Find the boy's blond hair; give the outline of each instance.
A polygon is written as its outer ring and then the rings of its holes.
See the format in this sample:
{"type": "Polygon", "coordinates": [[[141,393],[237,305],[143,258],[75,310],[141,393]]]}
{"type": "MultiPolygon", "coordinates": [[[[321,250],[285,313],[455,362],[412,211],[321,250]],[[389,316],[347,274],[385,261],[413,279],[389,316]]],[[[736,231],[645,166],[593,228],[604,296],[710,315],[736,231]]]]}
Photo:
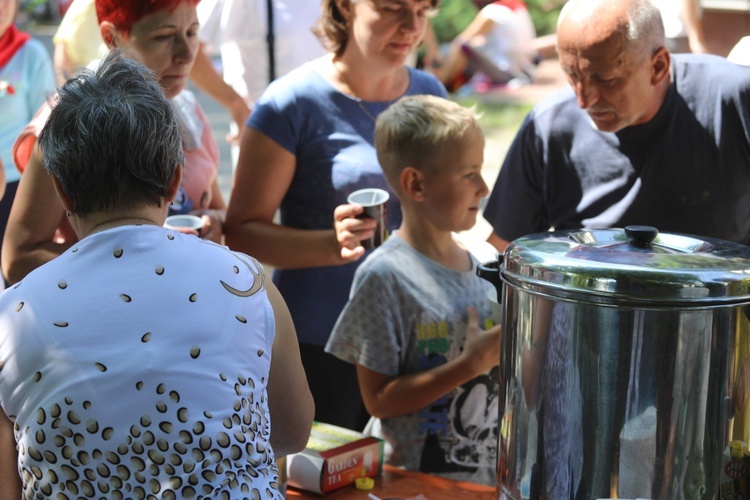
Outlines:
{"type": "Polygon", "coordinates": [[[437,168],[438,160],[444,153],[443,146],[464,136],[472,130],[480,130],[478,120],[473,108],[467,108],[447,99],[431,95],[404,96],[379,115],[375,129],[375,145],[379,162],[390,186],[399,193],[399,179],[404,168],[411,166],[425,173],[433,173],[437,168]]]}

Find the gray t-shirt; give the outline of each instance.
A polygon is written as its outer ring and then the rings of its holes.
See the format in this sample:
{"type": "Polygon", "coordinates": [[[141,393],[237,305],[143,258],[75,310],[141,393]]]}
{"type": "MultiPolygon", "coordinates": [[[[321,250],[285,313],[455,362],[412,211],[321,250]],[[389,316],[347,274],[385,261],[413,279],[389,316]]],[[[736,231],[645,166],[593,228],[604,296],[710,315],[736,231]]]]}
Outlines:
{"type": "MultiPolygon", "coordinates": [[[[409,246],[398,234],[393,234],[384,244],[370,255],[356,272],[350,299],[338,320],[325,350],[344,360],[383,374],[396,376],[425,371],[457,357],[463,347],[467,322],[467,308],[472,305],[478,310],[481,327],[491,326],[491,316],[487,294],[491,285],[475,275],[476,259],[471,255],[472,270],[464,272],[453,271],[429,259],[409,246]]],[[[474,379],[417,412],[382,420],[382,433],[394,450],[387,463],[445,477],[493,485],[495,481],[498,428],[498,371],[496,367],[489,373],[474,379]]]]}

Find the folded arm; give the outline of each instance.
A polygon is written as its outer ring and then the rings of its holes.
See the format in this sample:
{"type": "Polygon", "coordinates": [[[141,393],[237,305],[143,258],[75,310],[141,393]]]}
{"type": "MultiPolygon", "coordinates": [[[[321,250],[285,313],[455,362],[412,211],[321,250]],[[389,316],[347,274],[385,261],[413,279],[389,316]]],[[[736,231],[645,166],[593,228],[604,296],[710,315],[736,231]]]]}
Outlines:
{"type": "Polygon", "coordinates": [[[77,239],[70,240],[60,243],[54,241],[55,233],[65,213],[64,209],[57,197],[51,179],[43,167],[39,149],[35,148],[21,178],[10,214],[2,247],[2,269],[7,280],[12,283],[18,282],[33,270],[60,255],[72,245],[77,239]]]}

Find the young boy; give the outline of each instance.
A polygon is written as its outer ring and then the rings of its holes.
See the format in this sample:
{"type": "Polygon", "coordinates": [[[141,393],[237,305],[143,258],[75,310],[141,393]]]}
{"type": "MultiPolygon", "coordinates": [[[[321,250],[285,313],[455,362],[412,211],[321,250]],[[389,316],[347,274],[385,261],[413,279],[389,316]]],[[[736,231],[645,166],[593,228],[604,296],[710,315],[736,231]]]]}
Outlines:
{"type": "Polygon", "coordinates": [[[475,275],[477,261],[451,234],[474,226],[480,201],[489,191],[480,174],[483,158],[484,138],[472,111],[445,99],[429,96],[414,96],[401,99],[378,117],[375,133],[376,150],[387,181],[402,204],[403,218],[402,227],[368,257],[356,272],[349,301],[342,312],[325,350],[357,366],[358,379],[364,402],[370,414],[381,419],[382,431],[393,451],[387,463],[413,470],[491,485],[495,484],[498,410],[498,376],[500,326],[482,332],[478,324],[479,317],[490,318],[487,283],[475,275]]]}

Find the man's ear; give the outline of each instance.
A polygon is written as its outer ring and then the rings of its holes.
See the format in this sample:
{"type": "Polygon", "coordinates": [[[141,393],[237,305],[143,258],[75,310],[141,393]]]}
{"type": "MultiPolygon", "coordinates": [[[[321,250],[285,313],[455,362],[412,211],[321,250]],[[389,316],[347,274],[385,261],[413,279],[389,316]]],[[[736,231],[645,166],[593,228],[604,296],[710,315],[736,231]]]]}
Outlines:
{"type": "Polygon", "coordinates": [[[176,197],[179,191],[179,188],[181,184],[183,169],[183,165],[178,165],[173,174],[169,182],[167,193],[167,202],[172,202],[176,197]]]}
{"type": "Polygon", "coordinates": [[[652,73],[651,84],[656,86],[662,83],[664,79],[670,77],[671,56],[665,47],[660,47],[652,56],[651,61],[652,73]]]}
{"type": "Polygon", "coordinates": [[[122,36],[118,29],[109,21],[103,21],[100,25],[100,32],[102,39],[105,43],[108,49],[112,50],[119,47],[122,47],[122,36]]]}
{"type": "Polygon", "coordinates": [[[424,200],[424,177],[423,173],[413,167],[409,166],[403,169],[400,178],[400,187],[403,194],[408,198],[418,202],[424,200]]]}

